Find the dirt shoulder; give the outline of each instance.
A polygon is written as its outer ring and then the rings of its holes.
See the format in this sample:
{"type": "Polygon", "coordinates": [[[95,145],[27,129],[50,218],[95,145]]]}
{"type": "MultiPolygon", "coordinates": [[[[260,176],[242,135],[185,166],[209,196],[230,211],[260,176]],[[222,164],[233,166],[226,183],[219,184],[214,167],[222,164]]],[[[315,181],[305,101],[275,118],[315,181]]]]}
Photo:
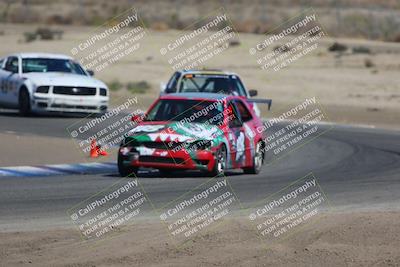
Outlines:
{"type": "Polygon", "coordinates": [[[131,226],[123,227],[117,237],[96,243],[82,243],[77,230],[51,230],[47,231],[0,233],[0,261],[6,266],[117,266],[186,266],[190,263],[195,266],[358,266],[398,266],[400,262],[400,212],[355,212],[351,213],[335,213],[321,214],[315,223],[311,222],[287,239],[271,245],[259,239],[244,219],[237,218],[227,220],[223,226],[201,234],[178,250],[172,243],[161,224],[152,222],[141,223],[131,226]]]}

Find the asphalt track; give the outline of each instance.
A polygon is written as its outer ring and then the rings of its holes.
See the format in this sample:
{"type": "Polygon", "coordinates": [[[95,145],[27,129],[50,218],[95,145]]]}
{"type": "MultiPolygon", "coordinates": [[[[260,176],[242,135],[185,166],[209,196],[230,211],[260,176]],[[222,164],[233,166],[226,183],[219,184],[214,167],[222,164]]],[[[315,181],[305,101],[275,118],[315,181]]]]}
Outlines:
{"type": "MultiPolygon", "coordinates": [[[[313,172],[330,203],[329,209],[333,211],[350,210],[383,210],[398,209],[400,204],[400,132],[394,131],[336,125],[324,134],[282,158],[265,166],[259,175],[244,175],[239,171],[229,173],[227,177],[243,206],[250,207],[261,199],[278,191],[297,179],[309,173],[313,172]]],[[[0,177],[0,230],[40,229],[44,227],[73,225],[66,214],[67,210],[81,201],[115,183],[121,178],[115,173],[97,175],[77,175],[34,177],[0,177]]],[[[163,178],[156,172],[140,175],[139,181],[156,207],[160,207],[207,181],[210,178],[194,173],[177,174],[174,178],[163,178]]],[[[76,118],[53,117],[23,118],[11,113],[0,113],[0,132],[14,132],[19,134],[53,136],[69,138],[65,130],[76,118]]],[[[321,131],[330,128],[330,125],[320,125],[321,131]]],[[[150,209],[148,214],[154,214],[150,209]]]]}

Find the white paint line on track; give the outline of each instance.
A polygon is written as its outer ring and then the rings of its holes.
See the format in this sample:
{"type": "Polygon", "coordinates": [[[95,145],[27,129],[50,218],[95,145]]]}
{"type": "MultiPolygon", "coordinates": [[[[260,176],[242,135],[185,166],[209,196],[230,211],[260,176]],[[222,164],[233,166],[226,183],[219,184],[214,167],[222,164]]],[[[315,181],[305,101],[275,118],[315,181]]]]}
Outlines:
{"type": "Polygon", "coordinates": [[[17,166],[13,167],[9,167],[1,168],[2,173],[6,173],[7,176],[18,176],[43,176],[54,175],[58,175],[62,174],[61,172],[54,170],[45,170],[38,167],[32,166],[17,166]]]}
{"type": "MultiPolygon", "coordinates": [[[[105,163],[88,163],[66,164],[43,165],[41,166],[22,166],[4,167],[0,167],[0,177],[32,177],[55,176],[76,175],[97,174],[101,174],[118,173],[117,164],[113,162],[107,162],[105,163]]],[[[139,173],[149,173],[158,172],[157,170],[151,169],[144,169],[139,171],[139,173]]]]}
{"type": "Polygon", "coordinates": [[[117,167],[115,163],[81,163],[77,164],[57,164],[53,165],[33,166],[22,166],[4,167],[0,167],[0,176],[17,177],[26,177],[49,176],[65,175],[78,174],[99,174],[112,173],[117,171],[117,167]]]}

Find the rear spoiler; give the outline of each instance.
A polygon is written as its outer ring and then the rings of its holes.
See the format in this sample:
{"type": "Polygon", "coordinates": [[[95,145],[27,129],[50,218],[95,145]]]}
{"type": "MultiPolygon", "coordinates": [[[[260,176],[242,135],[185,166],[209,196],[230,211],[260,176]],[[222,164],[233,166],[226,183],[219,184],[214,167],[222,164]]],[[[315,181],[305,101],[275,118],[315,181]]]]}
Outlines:
{"type": "Polygon", "coordinates": [[[272,109],[271,108],[272,103],[272,99],[259,99],[247,98],[247,100],[246,98],[247,102],[254,103],[264,103],[268,105],[268,110],[272,109]]]}

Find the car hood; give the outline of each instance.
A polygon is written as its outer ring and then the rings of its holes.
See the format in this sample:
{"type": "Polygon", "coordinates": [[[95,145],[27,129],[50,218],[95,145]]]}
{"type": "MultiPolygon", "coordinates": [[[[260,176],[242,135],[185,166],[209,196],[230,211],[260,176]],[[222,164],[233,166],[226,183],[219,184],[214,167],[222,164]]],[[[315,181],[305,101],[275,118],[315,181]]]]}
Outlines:
{"type": "Polygon", "coordinates": [[[88,76],[75,74],[65,73],[45,73],[33,72],[31,73],[24,73],[23,76],[24,78],[28,79],[37,85],[60,86],[88,87],[102,87],[106,88],[106,85],[102,82],[92,77],[88,76]]]}
{"type": "Polygon", "coordinates": [[[192,142],[200,140],[209,140],[214,142],[218,141],[219,137],[223,137],[223,132],[218,126],[206,124],[198,123],[160,122],[142,122],[131,130],[129,134],[128,138],[133,138],[139,141],[170,142],[192,142]]]}

